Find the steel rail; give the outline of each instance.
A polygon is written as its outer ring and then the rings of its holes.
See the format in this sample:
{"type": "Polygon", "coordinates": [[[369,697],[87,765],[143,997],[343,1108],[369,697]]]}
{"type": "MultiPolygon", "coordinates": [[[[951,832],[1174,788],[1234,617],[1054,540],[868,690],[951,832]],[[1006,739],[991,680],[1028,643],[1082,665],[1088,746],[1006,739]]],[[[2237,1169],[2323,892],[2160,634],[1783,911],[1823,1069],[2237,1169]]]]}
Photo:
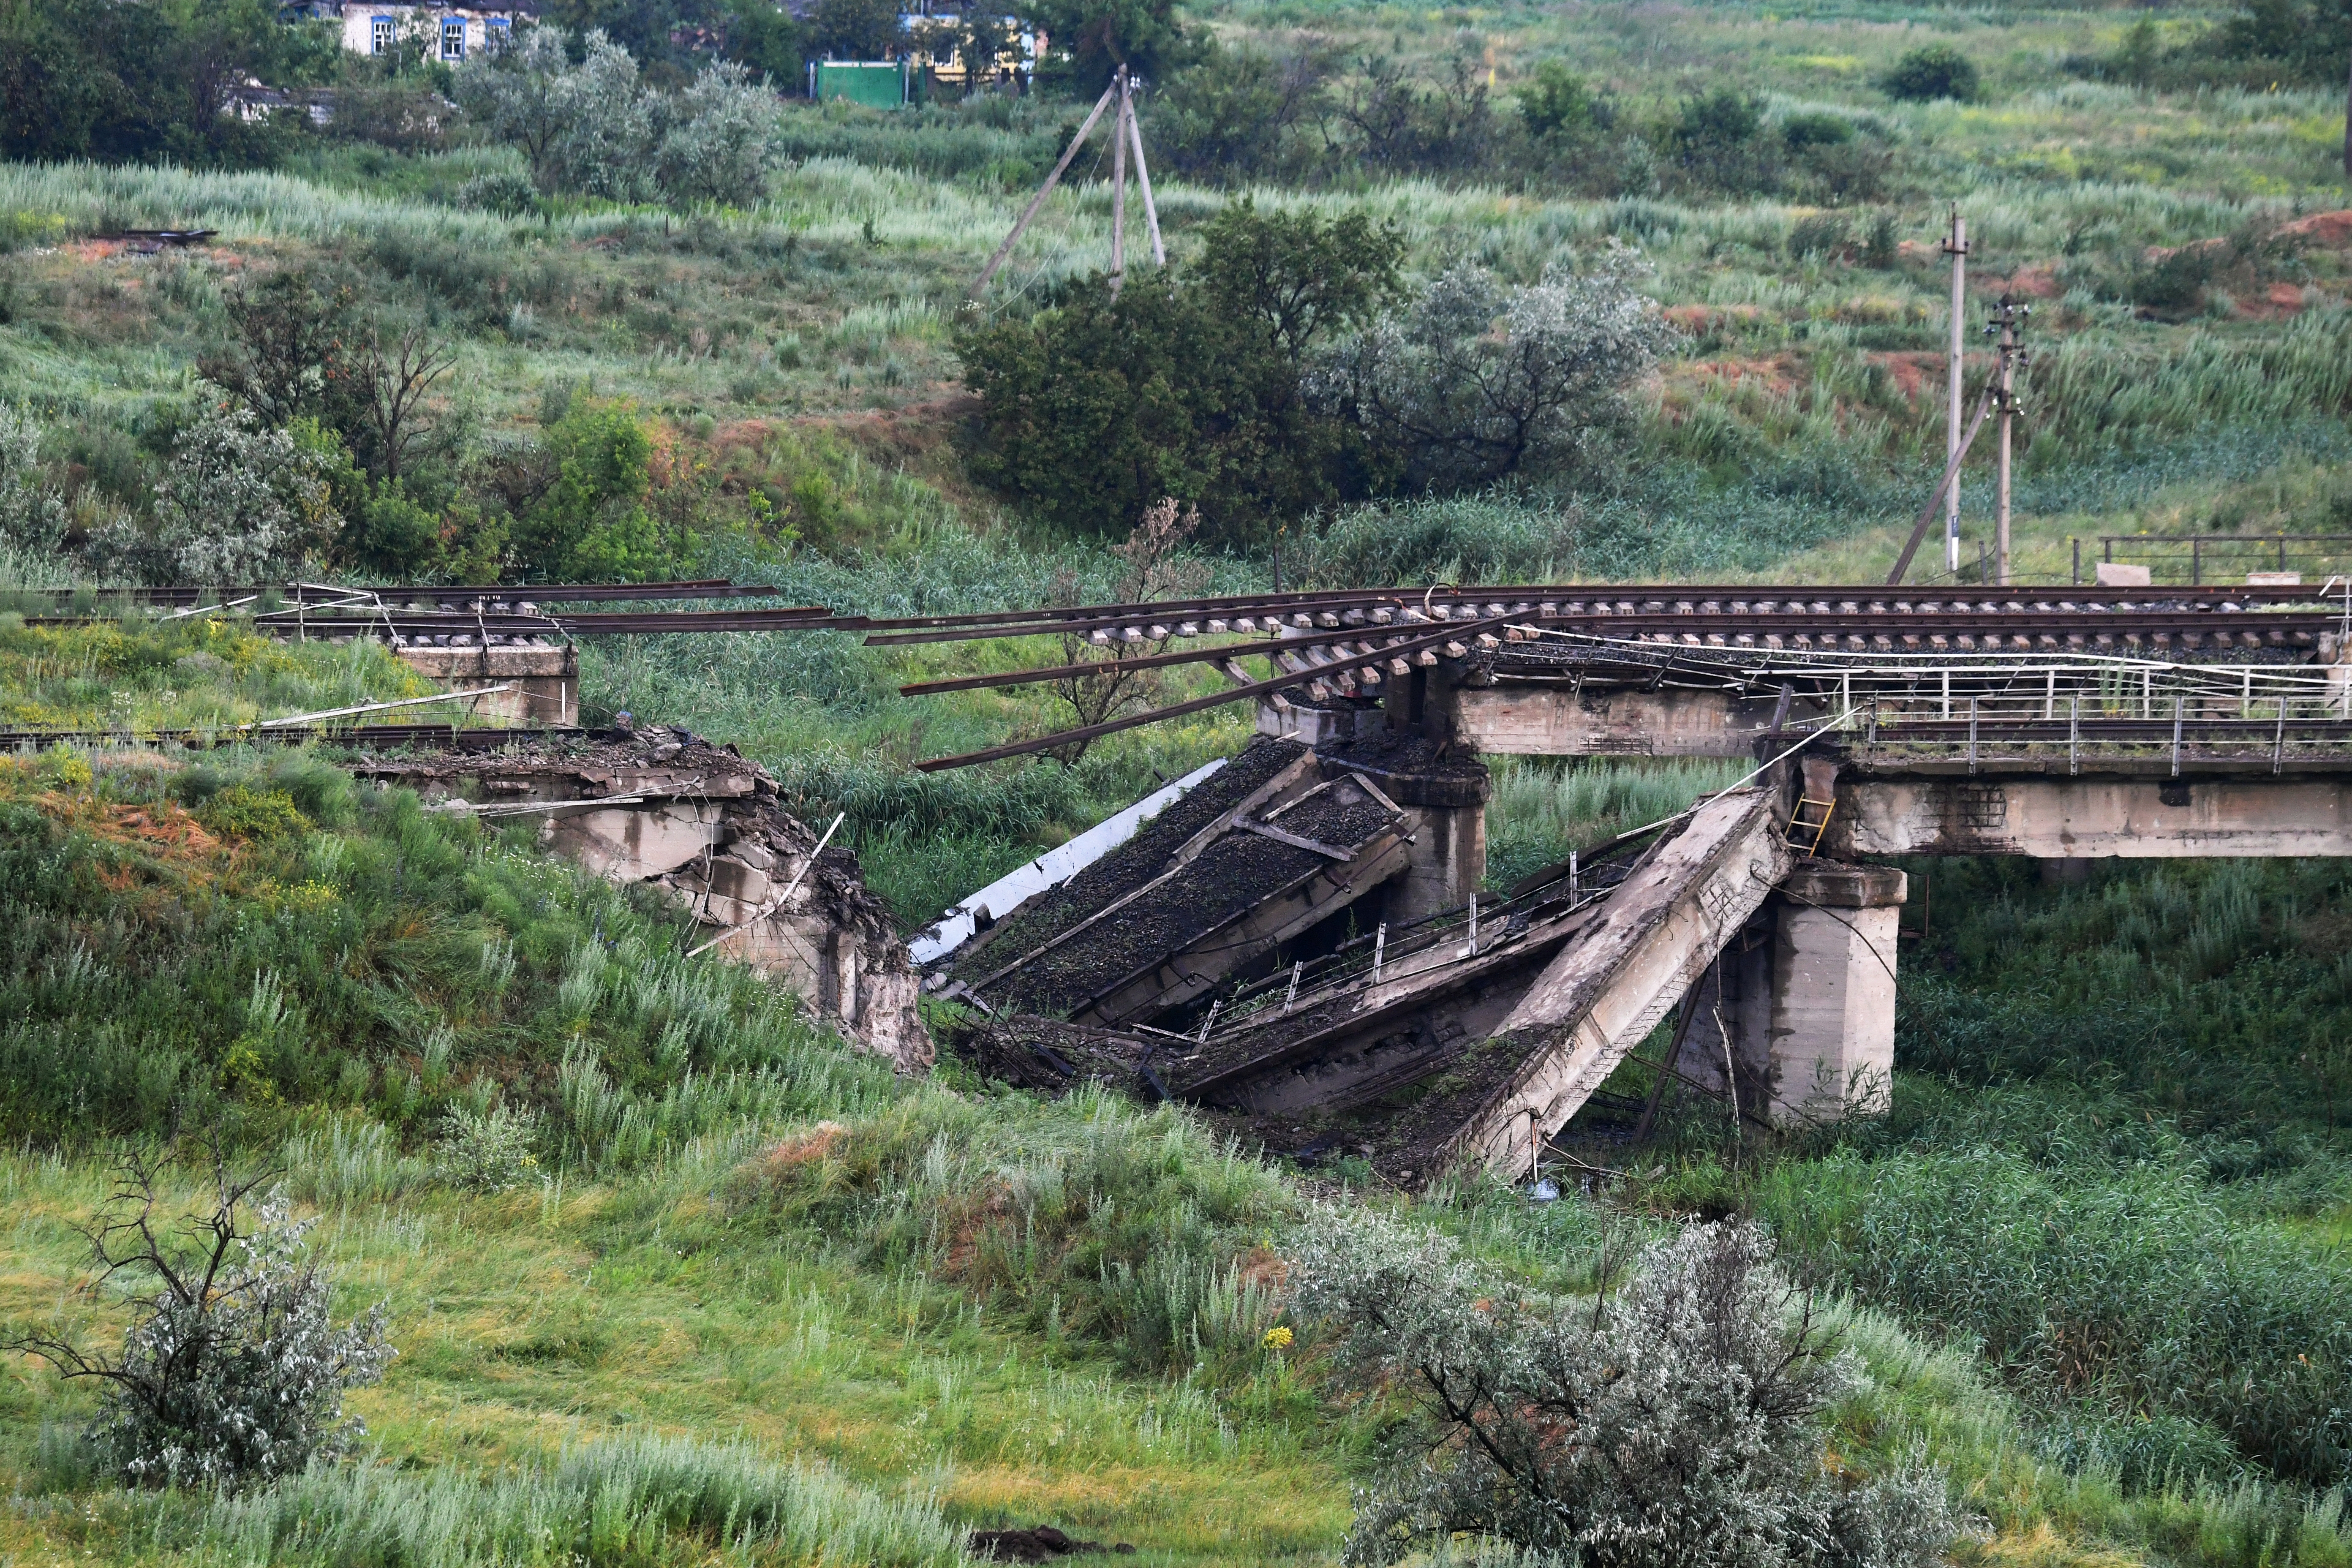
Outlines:
{"type": "Polygon", "coordinates": [[[991,615],[883,620],[841,617],[840,628],[866,630],[874,646],[1073,634],[1160,624],[1328,614],[1382,609],[1402,611],[1446,609],[1448,617],[1363,625],[1444,625],[1466,608],[1466,620],[1500,612],[1534,619],[1581,618],[1620,621],[1630,616],[1804,614],[1822,616],[2045,613],[2068,615],[2135,614],[2178,607],[2189,613],[2224,613],[2257,604],[2319,605],[2317,595],[2302,589],[2215,589],[2152,594],[2145,590],[1968,595],[1874,593],[1791,594],[1748,586],[1735,590],[1692,585],[1669,589],[1485,589],[1425,595],[1390,589],[1354,591],[1345,594],[1098,605],[991,615]]]}
{"type": "Polygon", "coordinates": [[[914,764],[917,771],[932,772],[970,765],[1043,751],[1250,699],[1314,679],[1335,676],[1392,657],[1412,653],[1466,633],[1474,637],[1503,626],[1504,616],[1396,643],[1375,653],[1349,656],[1321,667],[1311,674],[1288,674],[1145,712],[965,754],[924,760],[914,764]]]}
{"type": "Polygon", "coordinates": [[[570,603],[675,600],[784,596],[782,589],[756,584],[737,584],[725,578],[635,584],[499,584],[488,585],[414,585],[255,584],[221,588],[194,585],[164,585],[106,589],[73,588],[30,590],[61,605],[84,593],[100,599],[159,607],[182,607],[224,593],[232,597],[278,593],[290,604],[330,604],[362,595],[394,602],[469,603],[473,601],[570,603]]]}

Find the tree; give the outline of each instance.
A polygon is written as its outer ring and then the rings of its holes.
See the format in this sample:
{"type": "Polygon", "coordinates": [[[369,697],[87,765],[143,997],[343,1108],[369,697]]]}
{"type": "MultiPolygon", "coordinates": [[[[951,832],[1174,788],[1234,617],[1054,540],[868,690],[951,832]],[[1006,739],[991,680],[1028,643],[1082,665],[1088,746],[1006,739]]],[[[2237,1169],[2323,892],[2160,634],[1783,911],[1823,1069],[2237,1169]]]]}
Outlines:
{"type": "Polygon", "coordinates": [[[217,584],[252,583],[290,571],[322,547],[342,523],[331,507],[319,455],[299,446],[285,429],[262,426],[252,410],[217,388],[199,384],[200,404],[194,421],[181,432],[155,492],[153,563],[175,581],[217,584]]]}
{"type": "Polygon", "coordinates": [[[253,1196],[275,1173],[233,1176],[217,1144],[210,1160],[211,1210],[170,1226],[159,1215],[158,1176],[164,1163],[141,1150],[124,1156],[111,1198],[97,1220],[81,1230],[100,1284],[128,1279],[141,1294],[142,1307],[116,1357],[86,1350],[68,1329],[0,1337],[0,1347],[42,1357],[68,1377],[102,1383],[105,1401],[90,1438],[127,1482],[152,1486],[234,1487],[296,1473],[316,1458],[340,1454],[365,1429],[342,1411],[343,1391],[377,1382],[394,1353],[386,1343],[383,1305],[338,1329],[330,1317],[331,1282],[304,1245],[310,1222],[294,1222],[283,1195],[253,1196]]]}
{"type": "Polygon", "coordinates": [[[293,88],[331,79],[340,66],[340,52],[331,23],[282,21],[271,0],[152,0],[152,4],[121,5],[109,0],[0,0],[0,156],[25,160],[175,161],[211,166],[263,166],[277,161],[303,132],[299,114],[249,122],[232,109],[248,79],[293,88]]]}
{"type": "Polygon", "coordinates": [[[901,53],[903,42],[896,0],[819,0],[810,18],[814,43],[823,58],[875,62],[901,53]]]}
{"type": "Polygon", "coordinates": [[[1394,291],[1402,238],[1356,216],[1336,222],[1261,214],[1246,203],[1232,205],[1204,228],[1201,258],[1173,279],[1134,279],[1116,300],[1099,276],[1063,288],[1034,319],[963,326],[955,338],[968,384],[982,403],[969,447],[975,474],[1065,527],[1090,534],[1117,531],[1164,496],[1200,507],[1210,537],[1242,542],[1329,500],[1364,492],[1372,467],[1352,426],[1305,402],[1301,384],[1307,356],[1328,335],[1364,320],[1394,291]]]}
{"type": "MultiPolygon", "coordinates": [[[[1071,711],[1073,728],[1087,728],[1156,700],[1160,688],[1157,670],[1137,668],[1130,659],[1164,651],[1167,638],[1097,647],[1084,636],[1065,633],[1062,639],[1065,667],[1082,667],[1051,683],[1052,693],[1071,711]]],[[[1193,596],[1207,585],[1207,563],[1181,554],[1181,547],[1197,533],[1202,521],[1197,509],[1182,507],[1171,497],[1148,507],[1124,543],[1112,549],[1126,563],[1113,595],[1118,603],[1134,603],[1193,596]]],[[[1085,602],[1076,574],[1065,570],[1055,579],[1055,602],[1071,606],[1085,602]]],[[[1092,742],[1082,739],[1048,752],[1066,765],[1076,765],[1092,742]]]]}
{"type": "Polygon", "coordinates": [[[1307,136],[1329,110],[1329,63],[1322,53],[1308,51],[1277,57],[1254,47],[1230,48],[1211,37],[1189,64],[1145,100],[1145,129],[1154,167],[1213,180],[1241,182],[1301,171],[1320,149],[1306,144],[1307,136]]]}
{"type": "Polygon", "coordinates": [[[1938,1475],[1904,1470],[1860,1481],[1824,1462],[1827,1414],[1865,1382],[1851,1352],[1835,1352],[1813,1321],[1811,1302],[1772,1268],[1769,1239],[1748,1224],[1698,1225],[1649,1248],[1622,1289],[1607,1275],[1591,1300],[1547,1298],[1472,1266],[1451,1237],[1334,1205],[1313,1217],[1295,1257],[1289,1285],[1297,1311],[1332,1325],[1342,1373],[1402,1399],[1414,1413],[1409,1437],[1359,1500],[1346,1561],[1383,1565],[1461,1536],[1534,1561],[1612,1568],[1930,1568],[1960,1528],[1938,1475]]]}
{"type": "Polygon", "coordinates": [[[1979,96],[1980,78],[1975,61],[1953,46],[1933,43],[1906,53],[1878,81],[1883,90],[1897,100],[1927,101],[1937,100],[1971,100],[1979,96]]]}
{"type": "Polygon", "coordinates": [[[773,0],[731,0],[724,15],[724,55],[773,87],[780,84],[795,92],[803,79],[805,43],[802,28],[791,11],[773,0]]]}
{"type": "Polygon", "coordinates": [[[517,144],[530,164],[533,181],[543,193],[568,191],[625,201],[636,199],[650,184],[647,159],[654,138],[653,118],[633,55],[600,31],[588,34],[580,64],[572,64],[560,32],[542,25],[529,29],[519,46],[499,55],[471,58],[458,69],[454,85],[459,102],[495,138],[517,144]]]}
{"type": "Polygon", "coordinates": [[[224,307],[236,335],[230,343],[198,359],[198,374],[240,397],[268,426],[282,426],[305,415],[320,416],[339,429],[348,428],[353,417],[356,370],[352,358],[360,331],[355,292],[346,285],[323,284],[306,269],[283,269],[229,292],[224,307]]]}
{"type": "Polygon", "coordinates": [[[1101,93],[1121,64],[1139,78],[1151,81],[1174,73],[1187,62],[1191,43],[1182,29],[1173,0],[1037,0],[1020,9],[1024,19],[1045,30],[1048,38],[1048,57],[1040,63],[1040,76],[1089,100],[1101,93]]]}
{"type": "Polygon", "coordinates": [[[1310,390],[1322,406],[1360,422],[1375,447],[1401,456],[1407,489],[1463,489],[1513,477],[1565,477],[1593,466],[1631,420],[1624,391],[1652,368],[1674,340],[1672,330],[1618,266],[1582,275],[1554,268],[1535,287],[1507,290],[1481,267],[1468,263],[1444,275],[1401,317],[1385,320],[1345,346],[1314,374],[1310,390]]]}
{"type": "Polygon", "coordinates": [[[24,551],[47,552],[60,546],[68,527],[68,514],[62,495],[42,472],[37,454],[43,429],[29,411],[10,403],[0,403],[0,544],[24,551]]]}
{"type": "Polygon", "coordinates": [[[764,197],[768,174],[776,158],[777,104],[765,81],[754,82],[747,67],[730,61],[712,62],[667,107],[667,126],[656,153],[656,177],[667,199],[674,205],[748,205],[764,197]]]}
{"type": "Polygon", "coordinates": [[[1483,169],[1494,160],[1500,129],[1485,84],[1467,58],[1458,57],[1451,63],[1451,80],[1432,85],[1424,82],[1401,64],[1381,56],[1362,60],[1358,79],[1338,103],[1338,118],[1353,130],[1360,156],[1370,164],[1401,173],[1448,174],[1483,169]]]}
{"type": "Polygon", "coordinates": [[[560,582],[641,580],[659,574],[672,563],[669,550],[646,504],[651,491],[653,450],[650,436],[626,404],[578,398],[546,433],[544,484],[519,514],[512,534],[520,567],[531,574],[560,582]]]}
{"type": "Polygon", "coordinates": [[[456,364],[455,353],[435,344],[425,328],[414,325],[395,334],[379,326],[365,340],[360,371],[362,434],[361,457],[380,478],[397,482],[411,450],[431,432],[422,417],[424,398],[435,384],[456,364]]]}
{"type": "Polygon", "coordinates": [[[1584,79],[1559,60],[1539,61],[1528,86],[1518,94],[1517,108],[1528,134],[1539,141],[1549,139],[1573,141],[1595,130],[1599,108],[1584,79]]]}

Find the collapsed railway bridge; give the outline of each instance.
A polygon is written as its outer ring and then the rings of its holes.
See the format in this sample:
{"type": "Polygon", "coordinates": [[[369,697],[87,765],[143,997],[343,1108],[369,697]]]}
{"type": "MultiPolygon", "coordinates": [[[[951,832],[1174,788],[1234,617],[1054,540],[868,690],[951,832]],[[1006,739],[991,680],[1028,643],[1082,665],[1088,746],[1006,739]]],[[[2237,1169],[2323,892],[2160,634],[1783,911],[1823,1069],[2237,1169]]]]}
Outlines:
{"type": "MultiPolygon", "coordinates": [[[[907,694],[1041,682],[1103,668],[1207,665],[1229,684],[1203,697],[919,765],[948,768],[1023,754],[1231,702],[1255,703],[1259,738],[969,898],[908,944],[929,988],[986,1020],[964,1047],[992,1076],[1049,1090],[1091,1078],[1147,1097],[1181,1100],[1275,1151],[1309,1160],[1357,1153],[1408,1186],[1465,1163],[1524,1175],[1618,1067],[1674,1019],[1658,1075],[1723,1096],[1740,1117],[1786,1126],[1882,1108],[1893,1064],[1897,915],[1908,890],[1895,856],[2029,855],[2065,878],[2100,857],[2352,854],[2352,601],[2342,584],[2222,588],[1906,589],[1582,585],[1354,590],[879,620],[806,606],[677,609],[762,592],[718,583],[531,590],[530,600],[467,590],[293,588],[254,616],[273,636],[380,638],[429,674],[523,692],[509,713],[558,732],[578,710],[572,638],[676,631],[835,629],[883,645],[1048,637],[1083,659],[913,684],[907,694]],[[1743,758],[1746,777],[1668,820],[1591,846],[1500,894],[1485,892],[1487,755],[1743,758]]],[[[205,595],[184,590],[158,613],[200,613],[205,595]]]]}

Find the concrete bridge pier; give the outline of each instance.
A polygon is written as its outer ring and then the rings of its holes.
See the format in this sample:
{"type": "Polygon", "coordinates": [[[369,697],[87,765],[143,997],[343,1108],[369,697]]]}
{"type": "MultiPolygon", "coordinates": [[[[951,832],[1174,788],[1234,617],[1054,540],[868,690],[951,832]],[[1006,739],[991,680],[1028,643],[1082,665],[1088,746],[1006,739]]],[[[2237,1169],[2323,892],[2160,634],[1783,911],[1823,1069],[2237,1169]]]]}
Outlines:
{"type": "Polygon", "coordinates": [[[1825,1124],[1853,1114],[1884,1114],[1891,1103],[1896,971],[1895,925],[1907,891],[1905,874],[1890,868],[1809,860],[1800,862],[1690,993],[1696,1013],[1685,1035],[1675,1070],[1696,1084],[1720,1094],[1728,1068],[1742,1114],[1780,1127],[1825,1124]]]}
{"type": "Polygon", "coordinates": [[[476,712],[522,727],[569,727],[579,722],[577,649],[569,645],[535,647],[509,645],[497,647],[413,646],[398,647],[396,656],[419,673],[452,689],[476,689],[499,684],[509,689],[476,700],[476,712]]]}

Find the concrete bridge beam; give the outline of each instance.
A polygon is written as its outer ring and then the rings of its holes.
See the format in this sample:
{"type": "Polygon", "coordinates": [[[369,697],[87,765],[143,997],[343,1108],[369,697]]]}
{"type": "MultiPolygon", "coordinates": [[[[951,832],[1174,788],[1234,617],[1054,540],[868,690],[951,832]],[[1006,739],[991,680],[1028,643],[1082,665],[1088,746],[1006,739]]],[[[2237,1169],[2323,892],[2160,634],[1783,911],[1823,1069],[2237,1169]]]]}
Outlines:
{"type": "Polygon", "coordinates": [[[1849,772],[1841,777],[1829,837],[1838,853],[1869,857],[1969,855],[2026,856],[2050,860],[2114,858],[2248,857],[2339,857],[2352,855],[2352,780],[2323,777],[2239,779],[2218,777],[1875,778],[1849,772]]]}

